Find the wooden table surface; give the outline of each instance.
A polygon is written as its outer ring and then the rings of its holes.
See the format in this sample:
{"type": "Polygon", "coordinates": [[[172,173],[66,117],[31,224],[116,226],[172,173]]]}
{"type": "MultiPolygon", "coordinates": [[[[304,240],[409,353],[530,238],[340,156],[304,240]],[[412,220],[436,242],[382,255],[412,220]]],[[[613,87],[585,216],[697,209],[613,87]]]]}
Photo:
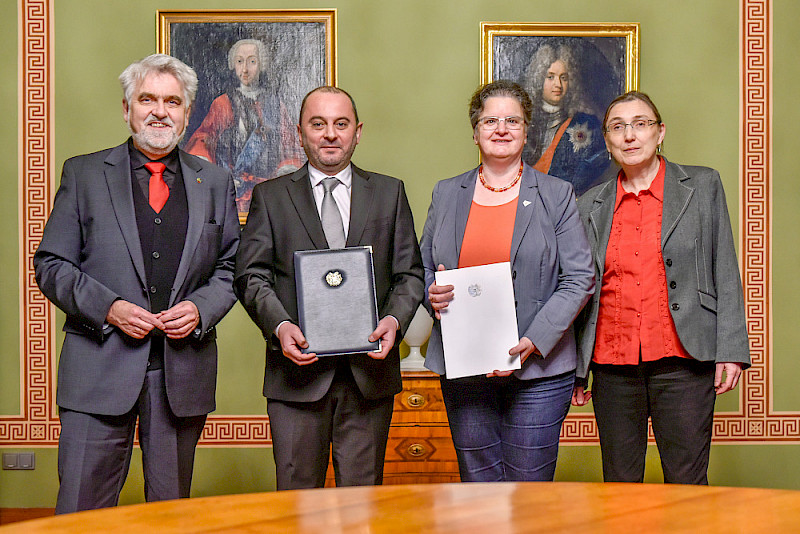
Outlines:
{"type": "Polygon", "coordinates": [[[0,534],[25,533],[86,532],[133,533],[245,533],[258,532],[281,533],[466,533],[477,532],[490,534],[539,532],[602,533],[619,534],[697,532],[703,533],[766,532],[800,532],[800,491],[741,488],[636,484],[550,483],[435,484],[307,490],[200,498],[118,507],[17,523],[0,528],[0,534]]]}

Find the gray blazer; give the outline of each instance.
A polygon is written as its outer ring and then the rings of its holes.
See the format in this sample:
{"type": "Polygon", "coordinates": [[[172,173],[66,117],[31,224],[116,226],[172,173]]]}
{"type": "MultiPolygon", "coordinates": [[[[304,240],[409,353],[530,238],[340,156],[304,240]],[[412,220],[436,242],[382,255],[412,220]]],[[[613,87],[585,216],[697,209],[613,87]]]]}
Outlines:
{"type": "MultiPolygon", "coordinates": [[[[293,253],[298,250],[324,249],[328,247],[313,195],[307,164],[296,172],[259,184],[254,188],[249,215],[236,260],[235,290],[243,305],[267,341],[266,365],[263,393],[266,398],[297,402],[313,402],[323,397],[330,388],[340,357],[322,357],[313,364],[300,366],[283,355],[274,330],[283,320],[298,322],[293,253]]],[[[423,271],[411,212],[402,180],[362,170],[353,165],[350,220],[346,246],[372,246],[378,316],[393,315],[400,324],[395,345],[384,360],[376,360],[362,353],[346,357],[359,390],[366,398],[373,399],[395,395],[402,387],[399,364],[399,343],[422,299],[423,271]]]]}
{"type": "MultiPolygon", "coordinates": [[[[567,182],[542,173],[524,164],[510,254],[519,336],[529,338],[544,357],[531,355],[515,374],[520,379],[530,379],[556,375],[574,370],[576,365],[576,346],[572,328],[573,321],[591,294],[594,282],[590,249],[579,218],[572,186],[567,182]]],[[[458,176],[438,182],[434,189],[421,242],[426,288],[433,284],[436,267],[441,263],[448,269],[456,269],[478,174],[477,168],[458,176]]],[[[439,321],[435,321],[425,360],[426,367],[442,376],[446,374],[439,321]]],[[[432,316],[431,304],[426,298],[425,304],[432,316]]]]}
{"type": "MultiPolygon", "coordinates": [[[[150,339],[136,340],[104,322],[108,311],[115,299],[123,299],[150,310],[144,264],[134,208],[128,146],[124,143],[117,147],[92,154],[74,157],[65,162],[58,192],[39,247],[34,256],[34,266],[37,282],[44,295],[66,314],[65,337],[59,361],[57,404],[64,408],[93,414],[120,415],[129,411],[137,400],[143,384],[150,351],[150,339]]],[[[168,340],[165,345],[164,368],[167,395],[172,411],[181,417],[207,414],[215,409],[215,398],[217,358],[215,326],[235,303],[232,285],[235,254],[239,239],[239,226],[233,181],[230,172],[180,150],[180,160],[187,198],[189,216],[185,244],[170,299],[170,306],[184,300],[191,300],[199,309],[201,329],[181,340],[168,340]]]]}
{"type": "MultiPolygon", "coordinates": [[[[744,310],[742,287],[725,196],[718,172],[707,167],[683,166],[667,161],[664,184],[661,245],[668,284],[670,311],[679,337],[686,350],[698,361],[737,362],[749,368],[750,358],[744,310]]],[[[576,322],[579,349],[578,377],[586,379],[594,349],[601,285],[616,198],[617,180],[611,180],[588,191],[577,201],[582,221],[586,227],[595,262],[596,292],[576,322]]]]}

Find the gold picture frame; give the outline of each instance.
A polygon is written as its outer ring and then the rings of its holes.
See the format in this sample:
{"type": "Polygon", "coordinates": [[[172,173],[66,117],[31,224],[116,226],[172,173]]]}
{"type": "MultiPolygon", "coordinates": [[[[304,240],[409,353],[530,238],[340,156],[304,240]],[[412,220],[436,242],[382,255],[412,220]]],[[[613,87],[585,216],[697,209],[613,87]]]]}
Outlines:
{"type": "Polygon", "coordinates": [[[638,88],[639,23],[553,23],[481,22],[481,84],[505,78],[518,83],[530,94],[533,106],[533,115],[522,160],[539,170],[571,182],[578,196],[595,185],[613,176],[614,170],[606,153],[601,123],[606,106],[619,94],[638,88]]]}
{"type": "Polygon", "coordinates": [[[156,11],[157,52],[173,55],[194,68],[198,75],[199,85],[181,148],[231,170],[236,186],[236,200],[241,224],[246,221],[252,190],[256,184],[292,171],[304,164],[305,156],[300,146],[296,130],[300,105],[305,94],[320,85],[336,85],[336,9],[286,10],[222,10],[156,11]]]}

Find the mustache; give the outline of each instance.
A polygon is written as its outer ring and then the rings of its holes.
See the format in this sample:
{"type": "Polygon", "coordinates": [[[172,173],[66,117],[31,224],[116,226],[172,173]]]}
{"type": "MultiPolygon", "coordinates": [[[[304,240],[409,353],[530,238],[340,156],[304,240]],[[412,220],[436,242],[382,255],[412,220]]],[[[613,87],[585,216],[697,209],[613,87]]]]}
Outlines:
{"type": "Polygon", "coordinates": [[[151,124],[155,122],[162,123],[168,126],[173,127],[175,126],[174,122],[167,116],[162,119],[156,118],[151,112],[145,120],[143,124],[147,125],[151,124]]]}

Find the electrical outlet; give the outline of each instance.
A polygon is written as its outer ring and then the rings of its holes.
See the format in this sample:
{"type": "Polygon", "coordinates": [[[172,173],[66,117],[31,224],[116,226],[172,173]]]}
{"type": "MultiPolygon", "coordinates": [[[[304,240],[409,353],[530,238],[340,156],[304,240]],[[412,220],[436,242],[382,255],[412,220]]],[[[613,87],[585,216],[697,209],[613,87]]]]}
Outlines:
{"type": "Polygon", "coordinates": [[[35,453],[31,452],[26,452],[22,453],[2,453],[2,466],[3,470],[31,470],[35,469],[35,453]]]}
{"type": "Polygon", "coordinates": [[[18,458],[18,454],[14,453],[2,453],[2,466],[3,470],[11,470],[17,468],[18,458]]]}
{"type": "Polygon", "coordinates": [[[31,452],[27,452],[25,453],[19,453],[18,458],[17,469],[24,470],[31,470],[35,469],[35,453],[31,452]]]}

